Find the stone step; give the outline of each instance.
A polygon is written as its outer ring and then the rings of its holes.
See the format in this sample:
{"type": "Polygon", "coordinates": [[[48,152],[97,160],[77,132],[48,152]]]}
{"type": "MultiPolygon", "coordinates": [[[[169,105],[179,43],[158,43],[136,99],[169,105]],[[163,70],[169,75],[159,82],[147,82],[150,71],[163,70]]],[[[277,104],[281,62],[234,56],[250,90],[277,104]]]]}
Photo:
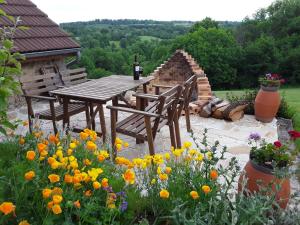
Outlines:
{"type": "Polygon", "coordinates": [[[213,97],[211,96],[198,96],[198,100],[201,100],[199,101],[204,100],[209,100],[213,97]]]}

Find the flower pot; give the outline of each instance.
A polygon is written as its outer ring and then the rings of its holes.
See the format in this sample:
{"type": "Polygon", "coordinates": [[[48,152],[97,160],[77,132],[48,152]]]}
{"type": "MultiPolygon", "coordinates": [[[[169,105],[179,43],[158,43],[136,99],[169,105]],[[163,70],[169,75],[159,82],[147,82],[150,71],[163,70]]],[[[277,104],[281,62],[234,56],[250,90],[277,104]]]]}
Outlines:
{"type": "Polygon", "coordinates": [[[278,91],[278,87],[269,87],[261,86],[261,88],[258,93],[256,97],[254,106],[256,119],[262,122],[266,123],[271,122],[276,115],[278,111],[280,104],[280,95],[278,91]]]}
{"type": "Polygon", "coordinates": [[[282,179],[276,178],[274,175],[272,170],[268,168],[258,165],[254,162],[251,159],[246,165],[244,169],[245,174],[242,174],[239,179],[238,184],[238,191],[241,192],[244,178],[247,178],[247,182],[245,188],[251,193],[259,192],[260,188],[267,187],[271,184],[272,184],[271,188],[273,193],[277,193],[275,195],[277,203],[279,204],[281,208],[285,209],[288,203],[290,195],[290,180],[286,178],[282,179]],[[277,190],[276,189],[276,185],[279,184],[281,189],[277,190]],[[256,183],[260,180],[259,184],[256,183]]]}

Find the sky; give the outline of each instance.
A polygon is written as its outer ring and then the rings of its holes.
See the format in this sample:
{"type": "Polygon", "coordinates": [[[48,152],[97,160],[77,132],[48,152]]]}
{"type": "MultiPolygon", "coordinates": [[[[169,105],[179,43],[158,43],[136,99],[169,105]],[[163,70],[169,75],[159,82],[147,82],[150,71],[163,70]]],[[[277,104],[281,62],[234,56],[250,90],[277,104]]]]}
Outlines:
{"type": "Polygon", "coordinates": [[[269,6],[274,0],[31,0],[53,20],[58,23],[66,22],[87,21],[97,19],[149,19],[165,21],[176,20],[198,21],[208,17],[218,21],[241,21],[247,16],[251,16],[259,9],[269,6]]]}

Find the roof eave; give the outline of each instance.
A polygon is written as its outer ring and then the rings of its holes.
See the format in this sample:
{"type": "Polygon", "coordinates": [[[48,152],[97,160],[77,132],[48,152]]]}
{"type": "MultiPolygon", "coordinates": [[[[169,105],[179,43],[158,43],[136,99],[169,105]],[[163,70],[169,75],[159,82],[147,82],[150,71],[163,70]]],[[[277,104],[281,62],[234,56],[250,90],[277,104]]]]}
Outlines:
{"type": "Polygon", "coordinates": [[[77,54],[79,51],[80,53],[81,48],[70,48],[68,49],[60,49],[56,50],[40,51],[36,52],[20,53],[23,55],[28,59],[43,57],[54,56],[62,55],[77,54]]]}

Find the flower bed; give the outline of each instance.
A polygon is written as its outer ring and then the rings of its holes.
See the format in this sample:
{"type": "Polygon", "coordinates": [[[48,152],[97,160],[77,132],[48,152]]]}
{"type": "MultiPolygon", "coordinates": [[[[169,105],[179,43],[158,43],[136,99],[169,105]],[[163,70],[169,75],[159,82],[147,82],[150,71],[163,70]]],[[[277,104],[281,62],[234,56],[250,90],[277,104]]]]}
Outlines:
{"type": "MultiPolygon", "coordinates": [[[[217,141],[212,147],[206,143],[206,131],[202,142],[195,140],[197,149],[193,149],[191,143],[185,141],[183,149],[172,149],[164,154],[148,155],[143,158],[128,159],[123,157],[118,157],[112,162],[109,149],[104,149],[96,144],[97,136],[95,132],[87,129],[76,139],[69,136],[58,136],[50,135],[46,137],[39,131],[24,137],[16,137],[0,146],[2,153],[0,164],[1,171],[0,176],[0,224],[159,224],[245,224],[247,220],[259,225],[270,220],[284,221],[288,224],[287,218],[293,222],[298,212],[274,210],[274,200],[272,196],[256,195],[247,198],[235,192],[235,181],[239,174],[240,169],[236,159],[232,158],[227,166],[221,166],[220,161],[224,159],[226,148],[221,148],[217,141]]],[[[116,148],[121,151],[129,145],[118,138],[116,142],[116,148]]]]}

